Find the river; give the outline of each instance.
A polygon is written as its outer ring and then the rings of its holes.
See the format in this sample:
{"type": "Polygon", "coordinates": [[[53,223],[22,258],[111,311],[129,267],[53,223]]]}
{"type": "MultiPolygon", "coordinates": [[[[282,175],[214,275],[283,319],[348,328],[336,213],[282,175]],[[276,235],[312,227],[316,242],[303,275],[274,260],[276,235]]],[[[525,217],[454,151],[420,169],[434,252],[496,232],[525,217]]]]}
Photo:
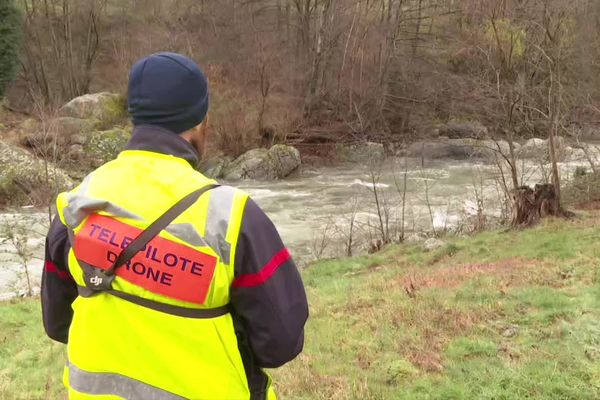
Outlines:
{"type": "MultiPolygon", "coordinates": [[[[426,232],[448,230],[458,230],[467,219],[482,210],[489,219],[502,217],[502,177],[496,166],[473,160],[463,161],[450,160],[428,161],[423,165],[416,159],[392,159],[374,169],[358,164],[345,164],[327,167],[305,167],[293,177],[281,181],[267,182],[244,181],[231,184],[246,190],[273,220],[286,244],[299,264],[304,265],[314,258],[339,256],[344,254],[351,220],[355,220],[353,254],[364,252],[381,230],[373,187],[373,175],[381,214],[388,216],[387,230],[393,239],[398,237],[402,216],[402,199],[404,176],[406,180],[404,225],[407,232],[426,232]]],[[[0,224],[5,233],[0,234],[0,300],[25,293],[27,287],[22,260],[27,260],[29,275],[35,292],[39,291],[43,254],[44,236],[48,223],[48,215],[27,208],[16,214],[0,214],[0,224]],[[18,229],[28,231],[27,240],[17,243],[6,236],[7,227],[14,231],[18,229]],[[21,249],[19,256],[14,244],[21,249]]],[[[523,181],[527,183],[539,182],[550,168],[524,162],[521,166],[523,181]]],[[[567,180],[578,164],[561,164],[562,178],[567,180]]]]}

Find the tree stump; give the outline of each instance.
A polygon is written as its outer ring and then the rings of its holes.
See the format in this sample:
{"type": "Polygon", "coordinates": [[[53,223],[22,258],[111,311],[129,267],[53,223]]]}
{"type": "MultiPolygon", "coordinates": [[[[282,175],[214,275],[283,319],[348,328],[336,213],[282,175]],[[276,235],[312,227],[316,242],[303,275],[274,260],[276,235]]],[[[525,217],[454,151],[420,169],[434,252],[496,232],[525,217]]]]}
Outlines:
{"type": "Polygon", "coordinates": [[[516,227],[533,226],[542,218],[548,216],[563,216],[564,214],[561,207],[553,185],[549,184],[536,184],[534,189],[527,186],[521,186],[514,190],[512,194],[512,212],[511,225],[516,227]]]}

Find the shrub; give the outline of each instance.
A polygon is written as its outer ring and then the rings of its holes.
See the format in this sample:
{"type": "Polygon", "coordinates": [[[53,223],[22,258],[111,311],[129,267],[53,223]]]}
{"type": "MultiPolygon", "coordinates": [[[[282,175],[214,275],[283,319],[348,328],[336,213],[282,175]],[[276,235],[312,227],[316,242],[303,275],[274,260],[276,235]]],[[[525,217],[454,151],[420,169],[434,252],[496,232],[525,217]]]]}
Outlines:
{"type": "Polygon", "coordinates": [[[209,125],[213,130],[214,135],[213,138],[215,147],[226,154],[236,158],[251,149],[257,147],[259,141],[256,122],[257,118],[257,110],[253,102],[246,98],[239,91],[231,90],[224,90],[214,94],[211,100],[211,107],[209,117],[209,125]]]}
{"type": "Polygon", "coordinates": [[[19,10],[13,0],[0,0],[0,97],[2,97],[7,86],[14,78],[16,73],[19,62],[19,48],[22,34],[21,15],[19,10]]]}
{"type": "Polygon", "coordinates": [[[566,204],[576,206],[583,205],[587,203],[600,201],[600,173],[586,172],[582,169],[576,170],[572,181],[567,184],[563,190],[563,199],[566,204]]]}

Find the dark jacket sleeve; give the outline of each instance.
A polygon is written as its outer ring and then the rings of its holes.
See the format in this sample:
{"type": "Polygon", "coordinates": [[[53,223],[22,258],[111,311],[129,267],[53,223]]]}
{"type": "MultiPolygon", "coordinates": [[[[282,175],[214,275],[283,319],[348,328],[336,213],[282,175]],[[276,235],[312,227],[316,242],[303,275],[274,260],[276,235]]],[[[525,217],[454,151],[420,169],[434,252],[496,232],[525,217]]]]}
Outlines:
{"type": "Polygon", "coordinates": [[[67,344],[69,328],[74,314],[71,305],[77,296],[77,290],[76,285],[69,272],[67,262],[70,245],[67,230],[57,216],[52,222],[46,239],[44,271],[42,276],[41,295],[43,322],[46,333],[51,339],[67,344]]]}
{"type": "Polygon", "coordinates": [[[231,299],[236,315],[240,320],[255,363],[259,368],[276,368],[292,360],[302,351],[304,340],[304,326],[308,316],[308,304],[303,284],[298,270],[273,224],[255,202],[249,199],[245,209],[242,225],[235,256],[235,279],[232,285],[231,299]]]}

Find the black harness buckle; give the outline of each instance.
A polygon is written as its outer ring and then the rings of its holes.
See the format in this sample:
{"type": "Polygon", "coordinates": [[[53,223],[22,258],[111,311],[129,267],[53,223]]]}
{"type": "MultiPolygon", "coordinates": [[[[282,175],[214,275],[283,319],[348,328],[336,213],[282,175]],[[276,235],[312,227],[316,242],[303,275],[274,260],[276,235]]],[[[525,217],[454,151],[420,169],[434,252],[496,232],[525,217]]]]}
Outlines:
{"type": "Polygon", "coordinates": [[[97,268],[93,268],[89,271],[84,272],[84,280],[87,288],[95,292],[111,290],[112,288],[112,283],[115,279],[115,275],[113,274],[108,275],[104,270],[97,268]]]}

